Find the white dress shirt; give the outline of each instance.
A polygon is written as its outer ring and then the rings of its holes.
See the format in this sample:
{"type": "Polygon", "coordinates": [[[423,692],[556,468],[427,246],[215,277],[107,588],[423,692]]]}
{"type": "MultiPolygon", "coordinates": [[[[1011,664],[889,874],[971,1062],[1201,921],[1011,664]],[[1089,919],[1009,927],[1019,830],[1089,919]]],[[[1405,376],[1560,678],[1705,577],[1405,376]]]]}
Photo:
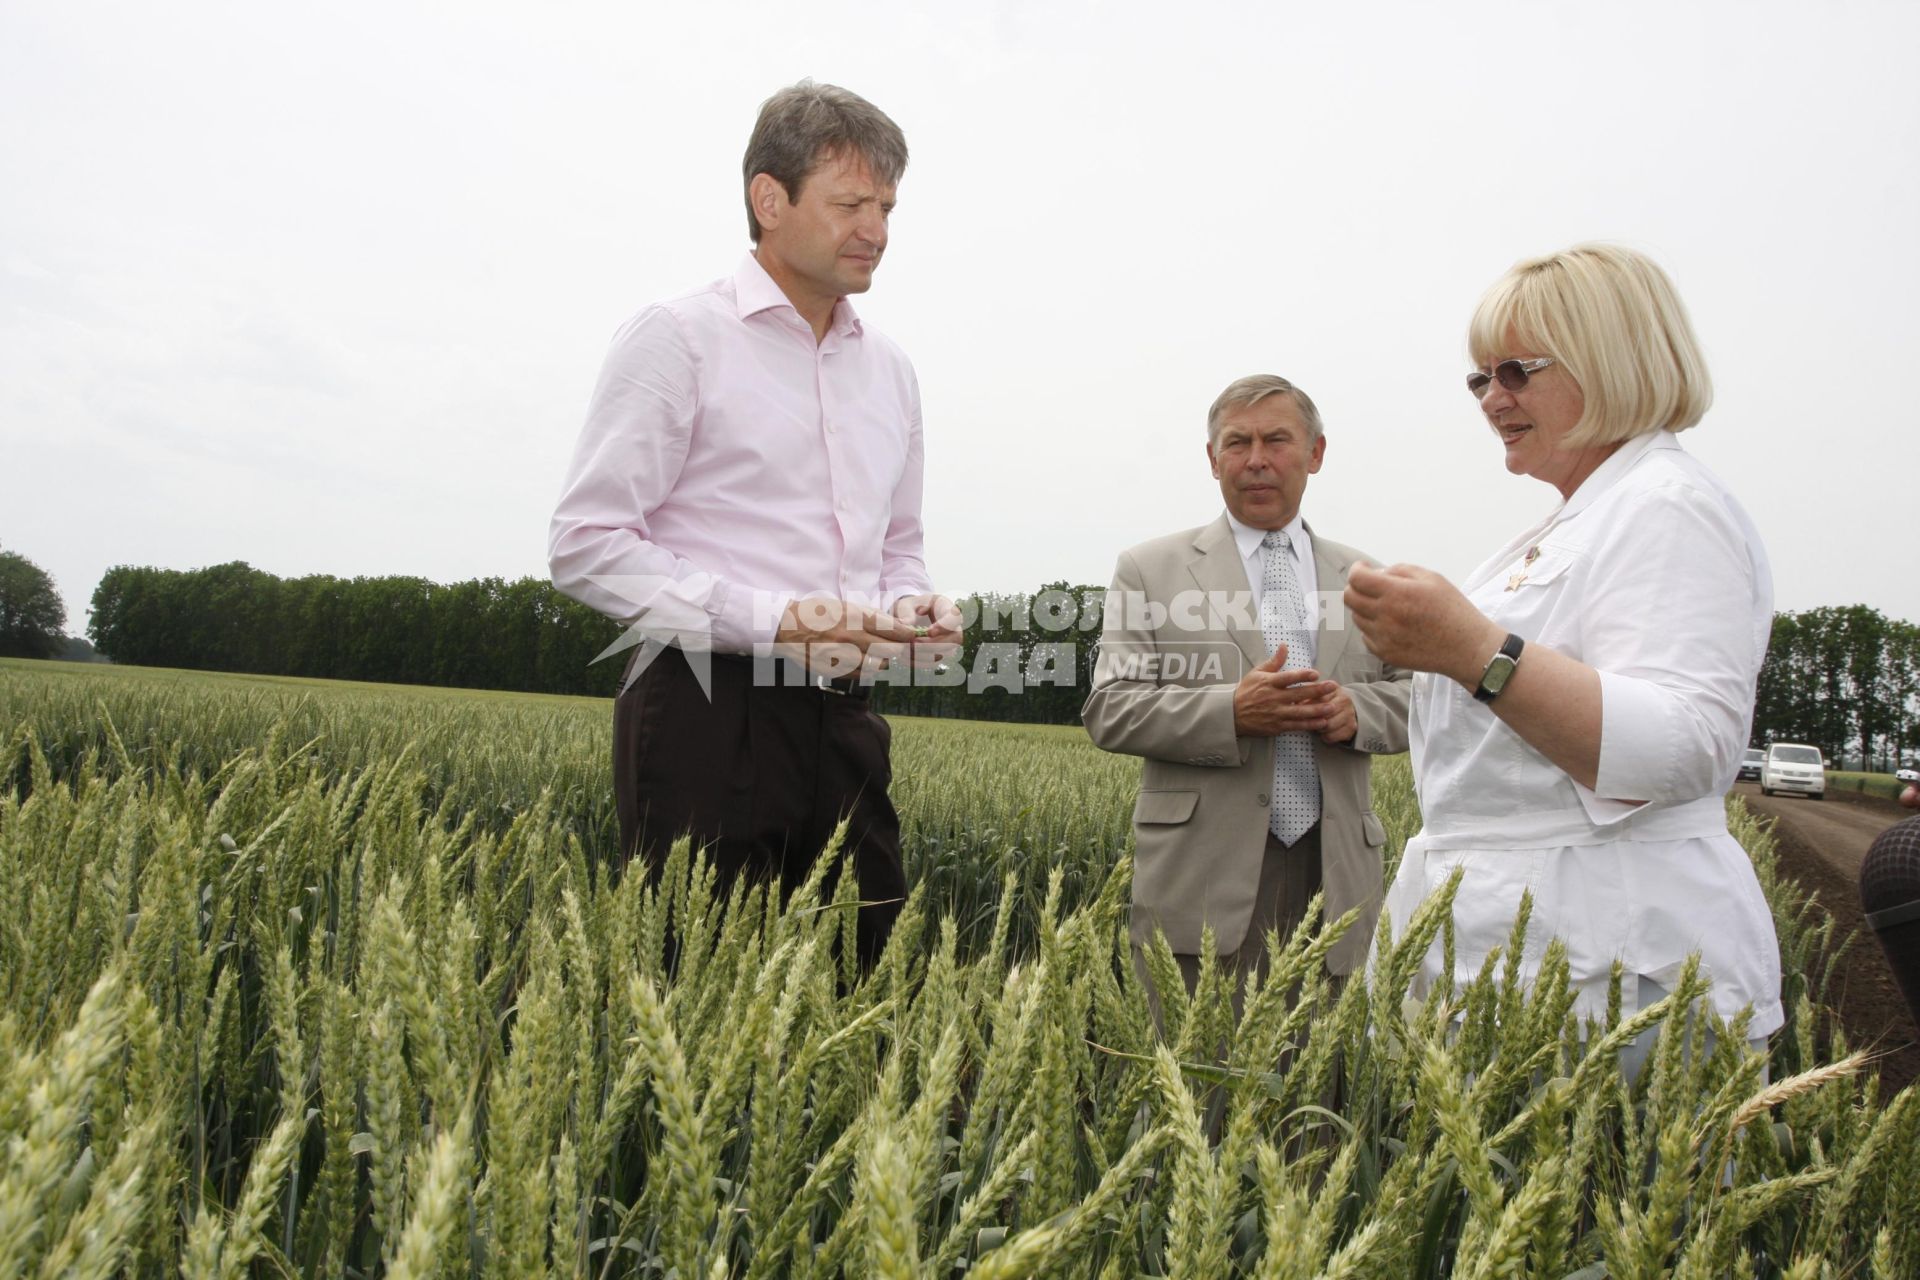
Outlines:
{"type": "MultiPolygon", "coordinates": [[[[1626,442],[1548,518],[1514,539],[1468,577],[1463,589],[1475,605],[1509,631],[1596,668],[1601,680],[1602,724],[1597,787],[1586,789],[1532,748],[1457,682],[1432,674],[1416,675],[1410,717],[1411,754],[1424,828],[1410,842],[1383,909],[1399,935],[1419,903],[1459,866],[1466,870],[1454,907],[1457,983],[1472,978],[1489,950],[1506,944],[1523,890],[1535,900],[1521,968],[1532,977],[1552,936],[1567,944],[1579,1015],[1604,1016],[1611,964],[1624,963],[1624,1011],[1636,1008],[1636,974],[1670,987],[1689,953],[1700,951],[1717,1013],[1726,1018],[1751,1003],[1756,1037],[1782,1026],[1778,950],[1771,915],[1746,852],[1727,832],[1724,806],[1748,738],[1756,683],[1772,620],[1771,571],[1753,523],[1719,481],[1667,431],[1626,442]]],[[[1417,994],[1440,972],[1441,950],[1436,942],[1415,985],[1417,994]]]]}
{"type": "Polygon", "coordinates": [[[622,622],[643,621],[694,648],[706,639],[720,652],[766,651],[790,600],[820,594],[886,609],[901,595],[930,591],[921,536],[922,428],[917,382],[904,352],[862,322],[843,298],[822,341],[750,254],[731,277],[641,311],[617,331],[596,387],[550,529],[549,560],[559,590],[622,622]]]}
{"type": "MultiPolygon", "coordinates": [[[[1303,628],[1311,634],[1317,631],[1321,604],[1317,588],[1317,573],[1309,535],[1302,516],[1297,514],[1282,530],[1288,535],[1291,564],[1300,587],[1306,612],[1303,628]]],[[[1251,590],[1254,618],[1259,619],[1264,593],[1265,552],[1262,543],[1267,531],[1244,524],[1228,512],[1226,517],[1242,559],[1251,590]]],[[[1306,654],[1290,654],[1287,665],[1292,668],[1310,667],[1318,656],[1311,652],[1306,654]]]]}

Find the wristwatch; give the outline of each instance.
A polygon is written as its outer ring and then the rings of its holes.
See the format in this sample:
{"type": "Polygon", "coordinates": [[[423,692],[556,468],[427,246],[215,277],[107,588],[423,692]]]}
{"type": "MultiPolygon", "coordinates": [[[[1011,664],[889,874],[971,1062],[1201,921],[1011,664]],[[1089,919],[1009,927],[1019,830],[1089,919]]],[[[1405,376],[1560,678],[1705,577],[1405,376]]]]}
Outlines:
{"type": "Polygon", "coordinates": [[[1509,633],[1498,652],[1487,663],[1478,685],[1473,691],[1473,697],[1483,703],[1491,703],[1505,687],[1517,666],[1523,647],[1523,639],[1516,634],[1509,633]]]}

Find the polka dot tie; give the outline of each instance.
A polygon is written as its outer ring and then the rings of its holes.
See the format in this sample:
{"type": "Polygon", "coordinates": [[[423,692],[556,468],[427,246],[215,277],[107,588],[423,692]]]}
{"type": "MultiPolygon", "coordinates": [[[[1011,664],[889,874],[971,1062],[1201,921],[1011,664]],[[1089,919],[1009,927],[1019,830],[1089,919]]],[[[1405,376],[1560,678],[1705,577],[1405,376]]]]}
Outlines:
{"type": "MultiPolygon", "coordinates": [[[[1269,531],[1262,540],[1264,561],[1260,615],[1264,641],[1270,656],[1283,643],[1288,646],[1287,669],[1307,668],[1315,660],[1315,639],[1308,623],[1303,592],[1293,566],[1290,539],[1284,530],[1269,531]]],[[[1274,740],[1274,760],[1269,827],[1273,835],[1289,848],[1319,820],[1322,807],[1313,736],[1297,731],[1280,734],[1274,740]]]]}

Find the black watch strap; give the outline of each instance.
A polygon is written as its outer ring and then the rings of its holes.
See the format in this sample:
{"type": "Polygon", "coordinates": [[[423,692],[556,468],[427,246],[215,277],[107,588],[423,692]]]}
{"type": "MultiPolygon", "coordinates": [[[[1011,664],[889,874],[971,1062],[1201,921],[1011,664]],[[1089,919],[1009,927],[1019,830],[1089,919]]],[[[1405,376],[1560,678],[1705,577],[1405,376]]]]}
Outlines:
{"type": "Polygon", "coordinates": [[[1522,638],[1516,634],[1509,633],[1499,650],[1488,663],[1482,674],[1479,684],[1473,691],[1473,695],[1479,702],[1490,703],[1503,690],[1517,666],[1524,644],[1522,638]]]}

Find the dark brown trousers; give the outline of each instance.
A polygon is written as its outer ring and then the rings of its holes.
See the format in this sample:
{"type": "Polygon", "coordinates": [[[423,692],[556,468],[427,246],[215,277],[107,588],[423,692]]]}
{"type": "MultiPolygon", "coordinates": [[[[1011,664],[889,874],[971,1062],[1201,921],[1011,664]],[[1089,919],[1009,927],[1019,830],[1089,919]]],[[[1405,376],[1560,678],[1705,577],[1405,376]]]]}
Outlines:
{"type": "Polygon", "coordinates": [[[891,728],[869,705],[866,689],[844,684],[830,690],[775,681],[789,674],[786,666],[729,655],[711,655],[711,699],[702,691],[682,651],[667,647],[636,678],[630,669],[615,703],[614,779],[623,860],[637,855],[651,873],[659,872],[674,840],[687,833],[705,849],[724,891],[739,876],[780,886],[783,898],[802,883],[842,817],[849,821],[846,845],[861,900],[857,944],[863,966],[877,959],[906,894],[897,815],[888,797],[891,728]]]}

